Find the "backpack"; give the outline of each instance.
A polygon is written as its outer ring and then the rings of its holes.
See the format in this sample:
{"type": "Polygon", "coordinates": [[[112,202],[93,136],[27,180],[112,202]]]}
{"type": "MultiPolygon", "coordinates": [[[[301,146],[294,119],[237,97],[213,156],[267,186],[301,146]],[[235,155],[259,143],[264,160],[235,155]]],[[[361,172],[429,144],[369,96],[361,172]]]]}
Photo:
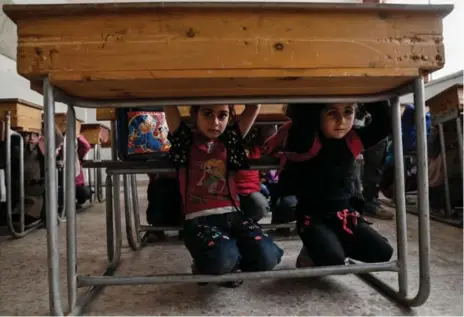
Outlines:
{"type": "MultiPolygon", "coordinates": [[[[313,143],[307,151],[303,153],[292,152],[286,150],[289,132],[294,122],[290,121],[280,127],[278,131],[265,142],[264,152],[268,155],[275,156],[280,159],[280,164],[279,171],[281,171],[288,161],[295,162],[302,162],[313,158],[318,154],[322,147],[322,144],[319,137],[316,136],[313,143]]],[[[363,145],[360,139],[354,130],[352,128],[344,138],[354,158],[356,158],[363,152],[363,145]]]]}

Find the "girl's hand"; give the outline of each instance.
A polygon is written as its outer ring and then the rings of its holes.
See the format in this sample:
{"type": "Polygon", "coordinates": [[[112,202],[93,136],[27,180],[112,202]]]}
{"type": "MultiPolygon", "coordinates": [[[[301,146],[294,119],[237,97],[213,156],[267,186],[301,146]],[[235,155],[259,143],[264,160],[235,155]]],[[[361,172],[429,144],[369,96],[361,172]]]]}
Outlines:
{"type": "Polygon", "coordinates": [[[247,135],[250,129],[254,123],[259,112],[261,105],[245,105],[245,109],[244,110],[237,119],[239,129],[241,133],[243,138],[247,135]]]}

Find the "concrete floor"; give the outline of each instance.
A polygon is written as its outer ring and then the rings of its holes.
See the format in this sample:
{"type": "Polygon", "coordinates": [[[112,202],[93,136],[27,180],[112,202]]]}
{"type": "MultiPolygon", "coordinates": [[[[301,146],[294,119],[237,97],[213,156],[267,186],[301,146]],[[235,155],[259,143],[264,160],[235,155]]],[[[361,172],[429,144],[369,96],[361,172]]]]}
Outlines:
{"type": "MultiPolygon", "coordinates": [[[[87,309],[87,315],[458,315],[463,316],[463,230],[436,222],[431,222],[431,278],[432,288],[430,298],[423,306],[409,310],[402,309],[379,294],[354,276],[333,276],[315,279],[246,281],[239,289],[227,289],[211,285],[200,287],[195,284],[178,285],[109,286],[87,309]]],[[[46,231],[41,229],[19,240],[0,239],[0,315],[48,315],[48,296],[46,255],[46,231]]],[[[151,244],[136,253],[131,250],[124,238],[122,261],[117,274],[124,275],[142,275],[190,272],[191,259],[183,246],[151,244]]],[[[78,272],[83,275],[90,274],[99,274],[104,270],[106,258],[104,204],[98,204],[78,215],[78,272]]],[[[410,295],[415,295],[418,281],[417,217],[408,214],[409,264],[410,295]]],[[[301,246],[300,240],[278,242],[286,252],[281,267],[292,268],[301,246]]],[[[62,281],[61,285],[63,309],[67,306],[66,288],[65,225],[61,225],[60,236],[62,281]]],[[[389,238],[392,244],[396,245],[394,221],[376,221],[374,226],[389,238]]],[[[396,277],[394,273],[377,273],[391,284],[397,286],[396,277]]],[[[145,211],[145,188],[141,189],[141,210],[145,211]]]]}

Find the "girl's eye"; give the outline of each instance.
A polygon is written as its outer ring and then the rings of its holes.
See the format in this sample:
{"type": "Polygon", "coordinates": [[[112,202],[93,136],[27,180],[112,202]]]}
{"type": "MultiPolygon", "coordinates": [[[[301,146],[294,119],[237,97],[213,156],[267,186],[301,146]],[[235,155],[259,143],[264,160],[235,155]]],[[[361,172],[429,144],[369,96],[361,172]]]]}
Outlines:
{"type": "Polygon", "coordinates": [[[346,109],[344,114],[346,115],[344,116],[349,116],[353,114],[354,113],[353,109],[346,109]]]}
{"type": "Polygon", "coordinates": [[[329,116],[333,117],[336,116],[336,111],[329,111],[325,114],[328,116],[329,116]]]}
{"type": "Polygon", "coordinates": [[[221,114],[219,117],[220,120],[222,121],[226,119],[227,117],[227,115],[225,114],[221,114]]]}

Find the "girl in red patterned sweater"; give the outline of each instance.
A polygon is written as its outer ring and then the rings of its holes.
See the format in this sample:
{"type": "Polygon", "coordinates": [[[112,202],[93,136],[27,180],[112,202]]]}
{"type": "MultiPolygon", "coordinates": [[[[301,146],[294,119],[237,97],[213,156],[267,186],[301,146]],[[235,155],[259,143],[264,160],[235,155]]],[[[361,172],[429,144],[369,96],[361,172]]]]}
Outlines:
{"type": "Polygon", "coordinates": [[[183,199],[184,225],[184,242],[193,259],[195,271],[202,274],[224,274],[238,270],[247,271],[258,271],[271,270],[280,262],[283,252],[260,228],[254,221],[246,217],[238,208],[239,204],[234,178],[234,174],[238,169],[249,168],[243,144],[243,137],[247,134],[259,111],[259,105],[247,105],[241,115],[235,121],[234,108],[229,105],[206,105],[204,106],[192,106],[190,111],[196,125],[195,131],[191,130],[182,120],[177,106],[165,106],[164,109],[170,133],[171,148],[169,156],[178,171],[179,184],[183,199]]]}

